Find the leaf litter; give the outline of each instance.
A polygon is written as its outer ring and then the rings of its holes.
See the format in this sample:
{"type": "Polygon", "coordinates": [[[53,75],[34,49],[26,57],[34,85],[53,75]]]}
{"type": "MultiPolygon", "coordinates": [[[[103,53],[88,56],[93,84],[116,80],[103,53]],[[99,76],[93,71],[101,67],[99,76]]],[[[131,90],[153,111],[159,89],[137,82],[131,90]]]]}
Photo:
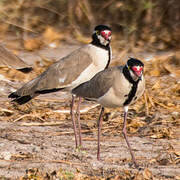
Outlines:
{"type": "MultiPolygon", "coordinates": [[[[146,91],[143,97],[130,107],[127,126],[129,138],[135,152],[138,161],[143,168],[140,172],[130,167],[131,159],[126,147],[122,134],[123,112],[123,108],[111,109],[106,109],[105,112],[102,131],[102,162],[96,162],[97,119],[99,114],[100,106],[94,107],[94,104],[83,102],[82,109],[91,105],[93,108],[82,114],[81,117],[84,147],[84,151],[79,151],[74,149],[74,144],[72,127],[69,114],[65,113],[69,108],[70,98],[63,99],[64,94],[58,93],[54,93],[55,99],[50,95],[37,97],[29,103],[21,106],[11,103],[7,100],[7,96],[10,92],[9,88],[2,93],[0,105],[1,111],[0,115],[1,127],[1,139],[0,162],[5,175],[11,177],[15,173],[22,179],[83,179],[109,179],[113,180],[120,179],[132,179],[136,180],[147,179],[179,179],[180,147],[179,141],[180,135],[180,103],[180,89],[179,78],[180,54],[176,52],[169,56],[164,55],[158,56],[148,61],[142,58],[145,65],[146,91]],[[5,150],[4,145],[8,151],[8,155],[9,161],[4,155],[5,150]],[[9,171],[6,167],[10,167],[9,171]],[[8,149],[12,146],[11,150],[8,149]]],[[[50,65],[45,59],[43,67],[36,64],[34,72],[25,75],[12,69],[6,68],[1,68],[0,73],[11,82],[4,82],[3,87],[10,87],[15,89],[21,86],[22,82],[26,82],[36,76],[50,65]]],[[[53,29],[47,28],[43,35],[48,43],[57,42],[61,36],[56,32],[52,37],[53,29]]],[[[28,50],[40,49],[32,45],[37,41],[32,40],[30,45],[24,46],[28,50]]],[[[122,62],[118,61],[114,64],[122,64],[122,62]]]]}

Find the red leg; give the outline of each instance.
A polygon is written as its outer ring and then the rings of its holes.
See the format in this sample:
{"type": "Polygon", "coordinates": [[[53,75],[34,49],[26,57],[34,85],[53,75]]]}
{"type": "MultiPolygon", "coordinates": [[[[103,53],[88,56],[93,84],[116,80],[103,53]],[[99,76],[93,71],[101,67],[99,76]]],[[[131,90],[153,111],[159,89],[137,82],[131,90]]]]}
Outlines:
{"type": "Polygon", "coordinates": [[[82,139],[81,130],[80,117],[80,106],[82,98],[80,97],[79,97],[77,109],[77,119],[78,123],[79,135],[79,145],[81,148],[82,144],[82,139]]]}
{"type": "Polygon", "coordinates": [[[122,131],[127,144],[132,158],[132,160],[136,168],[138,168],[138,164],[137,164],[133,153],[130,145],[127,137],[126,127],[127,119],[128,108],[127,105],[124,109],[124,118],[123,127],[123,131],[122,131]]]}
{"type": "Polygon", "coordinates": [[[104,111],[104,107],[102,107],[101,110],[100,115],[98,121],[98,145],[97,156],[97,160],[100,160],[100,138],[102,123],[102,118],[104,111]]]}
{"type": "Polygon", "coordinates": [[[72,100],[71,104],[70,108],[71,106],[70,111],[71,117],[73,125],[75,139],[76,149],[78,147],[77,138],[77,132],[75,120],[74,113],[74,97],[72,94],[72,100]]]}

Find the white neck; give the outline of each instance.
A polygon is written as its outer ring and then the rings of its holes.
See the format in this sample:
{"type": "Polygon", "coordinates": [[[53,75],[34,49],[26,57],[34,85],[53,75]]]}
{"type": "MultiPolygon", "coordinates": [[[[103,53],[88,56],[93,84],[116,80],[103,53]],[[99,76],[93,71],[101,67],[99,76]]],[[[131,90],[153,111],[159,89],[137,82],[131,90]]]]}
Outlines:
{"type": "Polygon", "coordinates": [[[127,114],[128,110],[128,106],[124,106],[124,110],[127,114]]]}
{"type": "Polygon", "coordinates": [[[139,79],[134,73],[131,69],[129,71],[131,76],[134,81],[137,81],[139,79]]]}

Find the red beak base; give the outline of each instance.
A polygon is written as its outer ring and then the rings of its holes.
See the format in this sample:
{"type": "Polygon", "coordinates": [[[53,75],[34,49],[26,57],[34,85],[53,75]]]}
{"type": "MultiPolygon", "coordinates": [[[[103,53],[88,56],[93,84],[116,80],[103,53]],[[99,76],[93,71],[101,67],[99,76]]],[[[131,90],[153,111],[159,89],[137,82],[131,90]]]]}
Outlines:
{"type": "Polygon", "coordinates": [[[143,67],[141,66],[133,66],[132,69],[135,74],[139,77],[142,75],[143,67]]]}
{"type": "Polygon", "coordinates": [[[101,31],[102,38],[103,36],[105,40],[108,40],[111,35],[111,31],[109,31],[105,32],[107,31],[101,31]]]}

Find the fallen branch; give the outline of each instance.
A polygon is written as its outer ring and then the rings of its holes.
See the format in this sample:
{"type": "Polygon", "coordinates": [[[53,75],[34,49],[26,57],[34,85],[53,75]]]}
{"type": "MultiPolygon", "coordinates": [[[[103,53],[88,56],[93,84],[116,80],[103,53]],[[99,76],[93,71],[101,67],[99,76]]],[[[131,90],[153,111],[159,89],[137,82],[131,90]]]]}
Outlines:
{"type": "MultiPolygon", "coordinates": [[[[54,136],[65,135],[69,135],[67,134],[71,135],[69,134],[74,134],[74,131],[69,131],[71,132],[57,132],[50,134],[49,132],[49,135],[54,136]]],[[[80,131],[83,133],[87,133],[90,132],[88,133],[92,132],[97,131],[97,128],[93,128],[95,129],[85,130],[80,131]]],[[[114,126],[110,126],[102,128],[102,131],[110,128],[114,128],[114,126]]]]}
{"type": "Polygon", "coordinates": [[[11,110],[6,109],[2,108],[0,108],[0,111],[4,112],[13,113],[13,111],[11,110]]]}
{"type": "Polygon", "coordinates": [[[149,116],[149,108],[147,100],[147,91],[145,91],[144,96],[145,105],[146,109],[146,115],[149,116]]]}
{"type": "MultiPolygon", "coordinates": [[[[100,104],[96,104],[91,106],[90,106],[80,110],[80,113],[85,113],[92,109],[97,107],[101,105],[100,104]]],[[[70,114],[70,110],[54,110],[53,112],[59,113],[70,114]]]]}
{"type": "Polygon", "coordinates": [[[45,120],[38,116],[36,115],[26,114],[24,115],[23,115],[20,117],[14,120],[14,122],[16,122],[24,118],[25,117],[29,117],[27,116],[32,117],[34,118],[35,117],[39,119],[44,122],[45,120]]]}
{"type": "Polygon", "coordinates": [[[39,160],[21,160],[23,159],[19,160],[4,160],[0,159],[0,162],[5,161],[5,162],[9,162],[24,163],[28,163],[26,162],[35,163],[62,163],[72,165],[82,165],[82,163],[74,163],[69,161],[61,160],[46,160],[48,161],[42,160],[37,161],[39,160]]]}
{"type": "Polygon", "coordinates": [[[173,111],[177,108],[173,107],[169,107],[165,105],[164,104],[159,102],[154,98],[153,97],[154,102],[160,106],[164,108],[169,110],[173,110],[173,111]]]}
{"type": "Polygon", "coordinates": [[[55,126],[60,125],[66,123],[64,122],[46,122],[40,123],[36,122],[33,122],[29,123],[21,123],[21,126],[55,126]]]}

